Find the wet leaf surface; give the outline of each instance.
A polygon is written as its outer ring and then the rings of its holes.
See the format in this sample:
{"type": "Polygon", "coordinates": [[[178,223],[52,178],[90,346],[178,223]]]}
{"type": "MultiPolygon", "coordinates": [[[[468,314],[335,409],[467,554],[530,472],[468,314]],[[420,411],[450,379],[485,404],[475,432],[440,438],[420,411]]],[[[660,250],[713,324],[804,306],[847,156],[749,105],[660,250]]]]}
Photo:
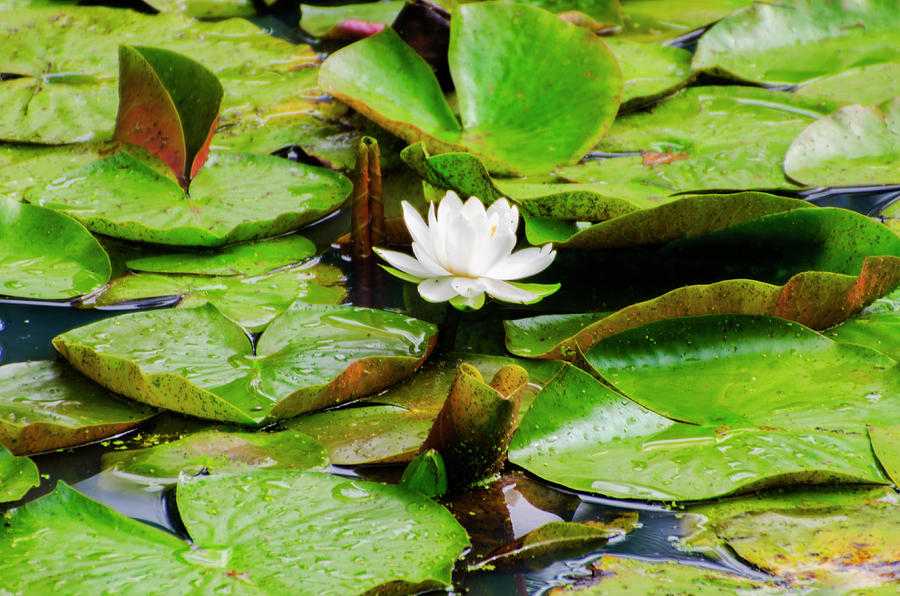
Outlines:
{"type": "Polygon", "coordinates": [[[825,329],[839,324],[868,304],[895,288],[900,281],[900,257],[871,257],[866,259],[860,277],[818,272],[806,272],[795,275],[782,287],[749,280],[731,280],[703,286],[688,286],[674,290],[655,299],[629,306],[614,313],[547,315],[503,322],[507,335],[507,348],[515,355],[534,358],[575,359],[579,351],[585,352],[598,341],[625,330],[663,319],[725,313],[775,316],[794,321],[815,329],[825,329]]]}
{"type": "Polygon", "coordinates": [[[323,446],[307,435],[295,431],[246,433],[233,431],[224,427],[190,434],[183,438],[156,446],[121,452],[110,452],[103,455],[101,464],[104,468],[131,475],[145,478],[152,483],[175,483],[181,473],[191,476],[208,473],[213,474],[225,474],[246,473],[256,469],[279,470],[311,470],[326,471],[329,461],[323,446]]]}
{"type": "Polygon", "coordinates": [[[677,3],[666,0],[627,0],[623,4],[624,28],[619,36],[640,41],[660,41],[680,37],[717,21],[747,6],[753,4],[753,0],[682,0],[677,3]]]}
{"type": "Polygon", "coordinates": [[[27,591],[52,580],[58,589],[76,593],[139,589],[151,575],[154,590],[171,594],[212,593],[223,590],[244,594],[287,590],[300,585],[322,593],[356,592],[395,581],[402,587],[435,588],[449,584],[451,564],[468,543],[464,532],[447,511],[421,495],[388,485],[345,479],[312,472],[263,471],[252,474],[201,477],[179,482],[178,509],[195,547],[168,533],[123,516],[62,484],[50,495],[14,511],[0,531],[0,542],[8,556],[0,564],[6,587],[27,591]],[[44,567],[39,578],[19,561],[40,552],[44,567]],[[327,553],[344,553],[350,548],[354,558],[327,553]]]}
{"type": "Polygon", "coordinates": [[[832,75],[818,78],[800,85],[795,94],[801,96],[824,98],[846,104],[877,105],[900,95],[900,60],[894,62],[866,65],[848,69],[832,75]]]}
{"type": "MultiPolygon", "coordinates": [[[[900,96],[877,106],[851,105],[815,122],[802,131],[792,143],[785,156],[785,173],[793,179],[810,186],[844,186],[874,184],[892,184],[900,182],[900,176],[897,172],[900,167],[900,96]]],[[[896,208],[888,207],[884,215],[893,216],[896,212],[896,208]]]]}
{"type": "Polygon", "coordinates": [[[33,361],[0,366],[0,442],[16,454],[32,454],[89,443],[125,432],[148,420],[156,412],[140,404],[125,402],[91,381],[62,361],[33,361]]]}
{"type": "Polygon", "coordinates": [[[128,240],[187,246],[216,246],[280,234],[312,222],[336,210],[349,194],[351,187],[349,180],[337,173],[271,156],[230,153],[212,154],[208,163],[192,181],[189,197],[173,180],[153,170],[151,162],[141,161],[124,152],[120,152],[79,169],[67,173],[46,186],[33,188],[25,195],[28,201],[70,214],[95,232],[128,240]]]}
{"type": "Polygon", "coordinates": [[[700,40],[692,64],[693,69],[729,75],[745,80],[775,84],[793,84],[842,71],[857,66],[897,60],[900,55],[895,45],[889,42],[900,33],[900,15],[893,0],[860,0],[849,5],[811,0],[799,0],[789,4],[757,4],[716,24],[700,40]]]}
{"type": "Polygon", "coordinates": [[[271,323],[256,344],[255,355],[243,330],[210,307],[136,313],[105,320],[67,332],[54,339],[54,344],[77,368],[101,384],[139,401],[202,418],[251,425],[321,409],[377,392],[411,374],[433,348],[435,329],[432,325],[402,316],[371,309],[304,305],[290,309],[271,323]]]}
{"type": "Polygon", "coordinates": [[[303,29],[314,36],[329,39],[356,39],[380,31],[377,25],[383,26],[392,23],[403,6],[405,2],[393,1],[381,1],[359,4],[350,4],[335,6],[325,6],[301,5],[302,14],[300,24],[303,29]]]}
{"type": "Polygon", "coordinates": [[[900,424],[882,426],[882,422],[877,422],[875,426],[870,426],[868,430],[873,449],[877,458],[895,486],[900,486],[900,424]]]}
{"type": "Polygon", "coordinates": [[[57,299],[71,298],[97,290],[108,281],[111,271],[109,259],[102,247],[81,224],[63,214],[38,206],[23,204],[0,196],[0,294],[24,298],[57,299]]]}
{"type": "Polygon", "coordinates": [[[464,149],[487,160],[493,169],[511,172],[544,171],[560,163],[569,163],[581,157],[609,126],[621,95],[621,75],[615,59],[602,42],[586,30],[564,23],[547,12],[523,5],[482,3],[458,7],[452,18],[449,60],[459,106],[460,120],[454,115],[427,63],[388,29],[332,54],[320,68],[319,83],[323,89],[408,142],[424,141],[432,152],[464,149]],[[503,56],[518,56],[512,63],[503,56]]]}
{"type": "Polygon", "coordinates": [[[771,486],[842,481],[880,483],[888,481],[875,462],[866,436],[815,430],[781,430],[749,424],[726,426],[698,426],[675,422],[650,411],[610,389],[579,369],[568,367],[543,390],[525,417],[510,447],[509,460],[544,479],[577,490],[624,498],[677,501],[699,500],[771,486]]]}
{"type": "Polygon", "coordinates": [[[600,524],[569,522],[549,522],[501,548],[498,552],[480,562],[476,568],[518,569],[522,566],[539,566],[541,561],[552,561],[564,554],[569,554],[590,546],[597,547],[603,545],[612,536],[621,535],[620,531],[607,528],[600,524]]]}

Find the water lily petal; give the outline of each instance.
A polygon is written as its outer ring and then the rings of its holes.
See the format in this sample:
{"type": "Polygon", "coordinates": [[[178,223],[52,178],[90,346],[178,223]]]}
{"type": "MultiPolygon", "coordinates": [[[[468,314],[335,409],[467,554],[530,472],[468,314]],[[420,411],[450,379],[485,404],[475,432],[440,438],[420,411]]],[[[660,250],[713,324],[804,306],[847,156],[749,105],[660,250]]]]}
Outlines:
{"type": "Polygon", "coordinates": [[[523,304],[535,301],[541,296],[514,286],[506,282],[495,279],[487,278],[482,278],[487,293],[495,299],[507,302],[523,304]]]}
{"type": "Polygon", "coordinates": [[[534,247],[517,251],[495,265],[488,271],[484,273],[484,277],[506,280],[520,279],[538,273],[550,265],[556,256],[556,252],[552,250],[552,245],[548,244],[540,248],[534,247]]]}
{"type": "Polygon", "coordinates": [[[428,278],[434,276],[435,272],[421,263],[421,262],[406,254],[380,248],[373,248],[377,255],[394,267],[405,273],[421,278],[428,278]]]}
{"type": "MultiPolygon", "coordinates": [[[[409,203],[403,200],[402,206],[404,222],[412,238],[413,242],[419,245],[420,249],[425,251],[432,256],[432,260],[436,260],[432,245],[432,238],[430,234],[428,225],[416,209],[409,203]]],[[[433,210],[433,202],[431,208],[433,210]]]]}
{"type": "Polygon", "coordinates": [[[495,266],[509,258],[517,242],[517,238],[514,232],[507,229],[499,229],[491,236],[478,246],[476,256],[478,260],[477,265],[470,268],[470,275],[475,276],[493,276],[489,274],[495,266]]]}
{"type": "Polygon", "coordinates": [[[487,209],[487,216],[490,218],[497,217],[497,223],[498,229],[505,229],[510,230],[514,235],[518,227],[519,219],[518,211],[516,206],[511,206],[504,197],[493,202],[487,209]]]}
{"type": "Polygon", "coordinates": [[[443,267],[442,267],[432,254],[424,248],[419,242],[414,242],[411,247],[415,256],[423,267],[431,272],[423,277],[448,276],[453,274],[443,267]]]}
{"type": "MultiPolygon", "coordinates": [[[[452,274],[462,276],[471,276],[470,265],[473,259],[473,252],[484,233],[479,227],[478,220],[469,220],[461,213],[455,213],[445,222],[439,218],[439,222],[443,230],[446,250],[446,257],[443,264],[452,274]]],[[[487,225],[486,221],[482,221],[483,226],[487,225]]]]}
{"type": "Polygon", "coordinates": [[[427,279],[418,284],[417,288],[420,294],[426,301],[433,302],[444,302],[458,295],[451,283],[453,278],[449,277],[439,277],[427,279]]]}
{"type": "Polygon", "coordinates": [[[469,298],[475,297],[484,292],[486,287],[486,280],[482,278],[454,277],[451,280],[451,285],[456,294],[469,298]]]}

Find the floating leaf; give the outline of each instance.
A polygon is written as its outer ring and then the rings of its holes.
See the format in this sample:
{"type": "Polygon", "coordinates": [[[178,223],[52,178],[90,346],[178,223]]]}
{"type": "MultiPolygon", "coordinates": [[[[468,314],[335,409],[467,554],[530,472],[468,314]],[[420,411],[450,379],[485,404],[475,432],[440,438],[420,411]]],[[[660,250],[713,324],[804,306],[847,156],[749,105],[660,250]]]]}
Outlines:
{"type": "Polygon", "coordinates": [[[179,306],[192,308],[208,302],[214,305],[223,315],[252,332],[262,331],[273,319],[298,301],[309,304],[340,304],[347,296],[343,281],[343,274],[337,267],[312,263],[305,266],[259,275],[239,277],[211,277],[191,274],[177,275],[165,275],[149,273],[139,273],[119,278],[94,301],[97,306],[107,306],[135,300],[174,295],[185,296],[179,306]]]}
{"type": "Polygon", "coordinates": [[[838,186],[900,183],[900,97],[896,97],[878,106],[870,107],[853,105],[842,108],[836,112],[811,124],[799,134],[790,146],[785,156],[784,169],[787,175],[801,183],[812,186],[838,186]]]}
{"type": "Polygon", "coordinates": [[[23,204],[0,196],[0,294],[14,297],[49,299],[66,299],[90,293],[104,285],[110,277],[111,269],[109,258],[98,242],[81,224],[62,214],[39,206],[23,204]]]}
{"type": "Polygon", "coordinates": [[[189,17],[200,19],[220,19],[236,17],[243,17],[248,18],[256,15],[257,11],[252,0],[141,0],[145,3],[161,13],[179,13],[189,17]]]}
{"type": "Polygon", "coordinates": [[[123,433],[148,420],[156,412],[140,404],[128,404],[114,398],[111,394],[82,375],[63,362],[53,361],[33,361],[0,366],[0,442],[16,454],[29,454],[85,444],[123,433]]]}
{"type": "Polygon", "coordinates": [[[41,484],[37,466],[27,457],[17,457],[11,453],[0,443],[0,503],[15,501],[21,498],[32,488],[41,484]]]}
{"type": "Polygon", "coordinates": [[[581,183],[594,183],[597,192],[639,202],[643,206],[649,206],[674,193],[702,190],[795,188],[784,176],[782,165],[784,153],[793,140],[807,125],[837,108],[838,104],[815,98],[798,97],[787,93],[750,87],[722,86],[706,86],[689,88],[659,103],[650,112],[638,112],[619,117],[604,138],[594,149],[601,153],[626,153],[641,152],[642,156],[626,156],[590,160],[576,166],[558,169],[558,174],[564,179],[581,183]]]}
{"type": "Polygon", "coordinates": [[[656,41],[683,36],[723,18],[742,8],[753,4],[755,0],[684,0],[674,3],[669,0],[627,0],[622,7],[625,28],[616,36],[630,39],[656,41]]]}
{"type": "Polygon", "coordinates": [[[256,468],[275,470],[324,470],[330,462],[323,446],[310,437],[296,431],[246,433],[212,429],[192,434],[177,440],[152,447],[121,452],[107,452],[102,457],[102,466],[132,475],[150,478],[157,482],[175,483],[181,473],[192,476],[202,473],[225,474],[246,473],[256,468]]]}
{"type": "Polygon", "coordinates": [[[900,51],[892,42],[900,32],[900,15],[893,0],[857,0],[850,4],[810,0],[797,0],[789,4],[757,4],[714,25],[699,41],[692,65],[693,69],[731,76],[750,81],[773,84],[795,84],[858,66],[899,60],[900,51]]]}
{"type": "Polygon", "coordinates": [[[82,168],[69,172],[43,188],[35,187],[26,193],[27,201],[57,209],[73,216],[93,231],[118,238],[172,245],[216,246],[280,234],[316,220],[336,210],[349,194],[351,183],[338,173],[272,156],[229,153],[211,154],[208,165],[192,180],[190,197],[171,179],[163,176],[148,165],[127,153],[120,152],[82,168]]]}
{"type": "Polygon", "coordinates": [[[421,364],[434,345],[436,331],[433,325],[392,313],[361,308],[304,305],[289,310],[271,322],[256,344],[255,353],[243,330],[210,307],[134,313],[105,320],[64,333],[53,340],[54,346],[79,370],[110,389],[148,404],[203,418],[252,425],[316,410],[375,393],[407,376],[421,364]]]}
{"type": "Polygon", "coordinates": [[[601,137],[614,117],[621,93],[621,75],[615,59],[598,38],[586,30],[564,23],[545,11],[519,4],[479,3],[459,7],[453,14],[449,55],[450,69],[454,79],[461,121],[454,115],[427,63],[389,29],[335,52],[322,65],[319,75],[320,87],[409,143],[423,141],[432,153],[465,150],[485,159],[491,168],[509,172],[542,172],[558,164],[576,161],[601,137]]]}
{"type": "Polygon", "coordinates": [[[546,480],[577,490],[599,493],[614,497],[662,500],[697,500],[766,487],[799,483],[857,482],[882,483],[888,482],[874,461],[866,436],[806,429],[797,431],[766,429],[751,425],[719,426],[697,426],[670,421],[613,391],[580,370],[568,366],[547,385],[524,418],[510,446],[509,460],[546,480]]]}
{"type": "Polygon", "coordinates": [[[603,338],[661,319],[730,313],[774,316],[794,321],[815,329],[823,329],[839,324],[862,308],[900,284],[900,257],[867,257],[859,277],[831,273],[807,272],[797,274],[781,287],[751,280],[730,280],[707,285],[686,286],[649,301],[629,306],[612,314],[547,315],[504,322],[508,350],[517,356],[573,360],[603,338]]]}
{"type": "Polygon", "coordinates": [[[808,491],[757,496],[697,507],[691,510],[711,518],[708,526],[742,558],[765,571],[787,579],[790,585],[797,587],[826,584],[846,590],[898,582],[896,563],[900,558],[900,521],[897,496],[891,489],[858,488],[835,491],[808,491]]]}
{"type": "Polygon", "coordinates": [[[732,596],[736,594],[751,594],[764,596],[788,594],[786,590],[776,585],[749,579],[700,566],[687,565],[669,561],[648,561],[605,554],[591,563],[592,579],[596,577],[596,583],[589,583],[586,587],[563,590],[559,595],[596,596],[607,594],[644,594],[648,596],[694,596],[701,593],[705,596],[732,596]]]}
{"type": "Polygon", "coordinates": [[[587,361],[613,386],[642,405],[671,418],[697,424],[739,426],[748,424],[769,427],[863,433],[867,423],[900,423],[900,409],[895,401],[900,399],[900,369],[895,361],[867,348],[834,342],[796,323],[775,318],[740,315],[715,315],[659,321],[603,339],[584,354],[587,361]]]}
{"type": "Polygon", "coordinates": [[[845,104],[875,105],[884,102],[900,95],[900,61],[855,67],[829,76],[815,79],[800,85],[794,94],[800,96],[823,98],[845,104]]]}
{"type": "Polygon", "coordinates": [[[419,454],[405,469],[400,480],[400,485],[408,489],[417,491],[429,497],[436,498],[444,496],[448,490],[448,474],[441,454],[434,449],[429,449],[419,454]]]}
{"type": "Polygon", "coordinates": [[[172,171],[182,187],[187,189],[191,180],[199,171],[208,157],[210,140],[215,130],[223,89],[215,75],[199,63],[175,52],[156,48],[122,45],[119,49],[119,103],[114,136],[116,140],[141,146],[163,161],[172,171]]]}
{"type": "Polygon", "coordinates": [[[497,568],[506,569],[515,568],[520,569],[522,565],[532,566],[548,559],[557,559],[563,554],[588,546],[600,547],[611,537],[621,535],[621,531],[610,529],[599,523],[560,522],[547,523],[505,546],[501,550],[478,562],[476,568],[492,569],[497,568]]]}
{"type": "Polygon", "coordinates": [[[690,67],[691,53],[681,48],[648,43],[643,43],[611,37],[604,40],[617,58],[622,69],[624,87],[621,110],[627,110],[647,104],[673,92],[687,84],[692,75],[690,67]]]}
{"type": "Polygon", "coordinates": [[[852,319],[839,326],[825,332],[826,336],[838,342],[865,346],[883,353],[895,360],[900,360],[900,316],[894,312],[877,312],[859,316],[852,319]]]}
{"type": "Polygon", "coordinates": [[[8,589],[29,592],[51,583],[61,592],[98,593],[105,591],[126,592],[147,589],[146,577],[152,577],[154,591],[169,594],[231,592],[288,591],[299,586],[318,593],[354,593],[388,584],[407,590],[436,588],[449,584],[452,563],[468,543],[464,532],[447,511],[424,496],[393,486],[352,480],[311,472],[261,471],[253,474],[203,477],[181,482],[177,490],[178,510],[195,547],[168,533],[121,515],[60,483],[54,493],[15,510],[0,530],[0,544],[7,555],[0,563],[0,572],[8,589]],[[39,556],[43,571],[38,575],[20,561],[39,556]]]}
{"type": "Polygon", "coordinates": [[[880,422],[876,422],[879,426],[870,426],[868,431],[872,446],[876,456],[895,486],[900,485],[900,424],[888,426],[880,426],[880,422]]]}
{"type": "Polygon", "coordinates": [[[127,267],[134,271],[157,273],[219,276],[260,275],[276,269],[297,263],[315,255],[316,248],[312,241],[301,235],[295,234],[288,236],[251,243],[228,246],[220,251],[214,252],[171,253],[130,259],[126,261],[127,267]]]}
{"type": "Polygon", "coordinates": [[[317,37],[331,39],[361,38],[369,34],[377,33],[383,26],[391,24],[405,4],[401,1],[380,1],[360,4],[348,4],[336,6],[317,6],[302,4],[300,7],[302,11],[300,25],[307,32],[317,37]]]}
{"type": "Polygon", "coordinates": [[[562,367],[562,363],[551,361],[526,361],[498,356],[456,353],[447,355],[429,363],[414,375],[369,400],[381,405],[346,408],[308,415],[283,421],[284,426],[309,434],[325,445],[333,462],[338,465],[409,462],[418,453],[447,397],[460,365],[464,362],[477,368],[483,377],[493,377],[499,369],[508,364],[518,364],[528,371],[530,383],[523,395],[519,411],[520,416],[528,409],[538,392],[562,367]]]}

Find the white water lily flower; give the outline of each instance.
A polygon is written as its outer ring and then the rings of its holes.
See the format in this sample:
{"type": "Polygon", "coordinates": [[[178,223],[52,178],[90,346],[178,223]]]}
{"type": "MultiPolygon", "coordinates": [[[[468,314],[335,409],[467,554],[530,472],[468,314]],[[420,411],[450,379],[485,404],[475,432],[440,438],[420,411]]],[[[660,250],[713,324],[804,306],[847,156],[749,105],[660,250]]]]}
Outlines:
{"type": "Polygon", "coordinates": [[[523,304],[533,303],[558,289],[560,285],[526,284],[510,282],[536,274],[549,266],[556,256],[551,245],[523,249],[513,253],[519,218],[518,210],[504,199],[498,199],[486,209],[478,197],[471,197],[464,204],[453,191],[448,191],[441,201],[436,214],[434,204],[429,205],[428,224],[408,202],[403,202],[404,220],[413,240],[412,247],[415,258],[399,252],[376,248],[377,254],[392,266],[384,269],[401,278],[417,283],[419,292],[425,300],[432,302],[450,301],[457,308],[481,308],[485,293],[498,300],[523,304]]]}

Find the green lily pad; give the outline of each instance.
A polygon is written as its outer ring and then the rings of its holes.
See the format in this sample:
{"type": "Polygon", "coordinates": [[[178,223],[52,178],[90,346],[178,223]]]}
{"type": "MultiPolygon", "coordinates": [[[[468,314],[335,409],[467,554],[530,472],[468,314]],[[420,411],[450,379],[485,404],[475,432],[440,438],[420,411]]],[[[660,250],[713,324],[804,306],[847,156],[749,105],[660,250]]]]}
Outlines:
{"type": "Polygon", "coordinates": [[[623,534],[620,530],[605,527],[602,523],[560,522],[548,522],[502,548],[488,557],[478,562],[474,569],[484,568],[491,570],[496,568],[505,569],[519,569],[523,566],[535,567],[546,561],[560,558],[560,556],[589,546],[598,547],[606,543],[608,539],[623,534]]]}
{"type": "Polygon", "coordinates": [[[826,336],[838,342],[865,346],[883,353],[895,360],[900,360],[900,316],[895,312],[878,312],[861,315],[850,320],[839,326],[825,332],[826,336]]]}
{"type": "Polygon", "coordinates": [[[838,186],[900,183],[900,97],[896,97],[878,106],[870,107],[853,105],[842,108],[836,112],[811,124],[799,134],[790,146],[785,156],[784,165],[785,173],[793,179],[810,186],[838,186]]]}
{"type": "Polygon", "coordinates": [[[832,75],[815,79],[802,84],[794,93],[799,96],[818,97],[846,104],[874,105],[884,102],[900,95],[900,61],[855,67],[832,75]]]}
{"type": "Polygon", "coordinates": [[[559,362],[524,361],[506,357],[458,353],[448,355],[426,365],[417,373],[369,400],[373,405],[345,408],[302,416],[283,421],[283,426],[309,434],[325,445],[334,464],[343,465],[410,462],[418,453],[447,397],[459,366],[464,362],[476,367],[485,378],[491,378],[505,364],[519,364],[529,372],[529,386],[523,395],[519,410],[520,417],[525,413],[542,387],[563,367],[559,362]]]}
{"type": "Polygon", "coordinates": [[[826,491],[807,491],[747,497],[717,504],[704,505],[690,510],[708,516],[710,529],[742,558],[765,571],[787,579],[788,584],[796,588],[823,585],[836,587],[841,594],[853,589],[891,584],[897,581],[896,562],[900,557],[900,510],[896,494],[889,489],[858,488],[826,491]]]}
{"type": "Polygon", "coordinates": [[[238,17],[250,17],[255,16],[257,12],[252,0],[141,0],[161,13],[178,13],[192,18],[203,19],[220,19],[238,17]]]}
{"type": "Polygon", "coordinates": [[[599,193],[640,202],[645,206],[660,202],[673,193],[702,190],[795,188],[794,184],[786,179],[782,167],[784,153],[796,136],[810,123],[834,111],[839,105],[829,101],[751,87],[708,86],[689,88],[658,104],[650,112],[639,112],[619,117],[594,150],[603,153],[628,153],[639,152],[643,155],[590,160],[576,166],[561,168],[556,172],[564,179],[581,183],[594,183],[599,193]]]}
{"type": "Polygon", "coordinates": [[[650,43],[644,43],[613,37],[603,39],[609,48],[617,58],[622,69],[624,84],[621,111],[628,110],[645,105],[673,92],[687,84],[692,77],[690,52],[685,49],[650,43]]]}
{"type": "Polygon", "coordinates": [[[325,471],[329,463],[328,456],[322,445],[307,435],[296,431],[251,433],[212,429],[192,434],[180,439],[153,447],[121,452],[107,452],[102,457],[102,466],[135,476],[144,477],[160,483],[175,483],[181,473],[194,476],[204,471],[215,474],[247,473],[256,468],[275,470],[316,470],[325,471]]]}
{"type": "Polygon", "coordinates": [[[52,343],[75,367],[104,386],[139,401],[206,419],[254,425],[323,408],[375,393],[409,375],[421,364],[435,343],[435,326],[392,313],[363,308],[303,305],[290,309],[270,323],[253,350],[245,332],[211,307],[134,313],[100,321],[56,336],[52,343]]]}
{"type": "Polygon", "coordinates": [[[674,419],[698,424],[739,426],[748,424],[769,427],[865,433],[867,423],[900,424],[900,369],[895,361],[867,348],[834,342],[796,323],[777,318],[736,315],[713,315],[659,321],[603,339],[584,354],[587,361],[613,386],[642,405],[674,419]]]}
{"type": "Polygon", "coordinates": [[[297,263],[315,255],[316,248],[313,242],[301,235],[295,234],[289,236],[251,243],[230,246],[215,252],[170,253],[126,260],[127,267],[134,271],[154,273],[183,274],[214,276],[233,276],[260,275],[273,270],[297,263]]]}
{"type": "Polygon", "coordinates": [[[504,322],[508,350],[517,356],[574,360],[580,352],[585,352],[598,341],[627,329],[632,329],[656,320],[726,313],[774,316],[794,321],[815,329],[825,329],[841,323],[860,309],[900,284],[900,257],[868,257],[863,266],[863,271],[858,277],[831,273],[806,272],[795,275],[782,287],[751,280],[729,280],[707,285],[698,285],[679,288],[655,299],[629,306],[614,313],[546,315],[504,322]]]}
{"type": "Polygon", "coordinates": [[[148,420],[156,412],[140,404],[130,404],[114,398],[111,394],[82,375],[62,361],[32,361],[0,366],[0,442],[16,454],[38,453],[92,442],[123,433],[148,420]]]}
{"type": "Polygon", "coordinates": [[[869,436],[876,456],[895,486],[900,485],[900,424],[888,426],[873,426],[869,427],[869,436]]]}
{"type": "Polygon", "coordinates": [[[0,139],[26,142],[67,143],[110,138],[116,114],[118,45],[133,43],[162,47],[191,57],[223,79],[227,99],[229,92],[227,77],[243,78],[265,71],[277,71],[284,78],[293,78],[295,69],[309,63],[308,47],[295,45],[267,34],[264,30],[242,19],[231,19],[213,23],[196,21],[176,14],[146,15],[133,11],[108,8],[54,5],[46,8],[23,9],[7,12],[0,28],[0,72],[25,76],[0,82],[0,102],[9,107],[0,118],[0,139]]]}
{"type": "Polygon", "coordinates": [[[28,593],[51,583],[64,593],[85,593],[147,591],[147,577],[152,577],[152,590],[168,594],[285,592],[298,587],[320,593],[354,593],[387,585],[409,590],[448,586],[453,562],[467,545],[466,534],[447,511],[424,496],[393,486],[344,479],[313,472],[262,471],[251,474],[211,476],[182,481],[177,489],[178,510],[195,546],[191,546],[169,533],[125,517],[60,483],[55,493],[15,510],[0,531],[0,544],[7,555],[0,564],[5,587],[28,593]],[[39,575],[20,561],[37,556],[43,564],[39,575]]]}
{"type": "Polygon", "coordinates": [[[685,35],[692,31],[713,23],[729,15],[742,8],[753,4],[755,0],[681,0],[674,2],[667,0],[627,0],[622,7],[625,27],[617,36],[631,39],[660,41],[685,35]]]}
{"type": "Polygon", "coordinates": [[[351,191],[351,183],[339,173],[270,156],[230,153],[211,154],[207,166],[192,180],[189,198],[175,181],[160,174],[146,163],[122,151],[62,176],[43,188],[34,187],[25,194],[28,201],[62,211],[76,218],[93,231],[118,238],[172,245],[216,246],[280,234],[316,220],[338,208],[351,191]]]}
{"type": "Polygon", "coordinates": [[[858,0],[850,4],[827,2],[816,0],[797,0],[789,4],[757,4],[716,24],[700,39],[692,63],[692,68],[756,82],[775,84],[795,84],[858,66],[899,60],[900,50],[893,42],[900,33],[900,15],[893,0],[858,0]]]}
{"type": "Polygon", "coordinates": [[[706,499],[769,486],[802,483],[855,482],[886,483],[865,436],[815,430],[789,431],[745,425],[729,427],[697,426],[675,422],[646,409],[610,389],[582,371],[568,366],[547,385],[526,414],[510,447],[509,460],[546,480],[577,490],[599,493],[614,497],[659,500],[689,500],[706,499]]]}
{"type": "Polygon", "coordinates": [[[621,97],[621,75],[617,62],[601,40],[588,31],[561,21],[546,11],[524,5],[489,2],[459,6],[452,15],[449,61],[459,107],[460,120],[453,112],[429,66],[389,28],[332,54],[320,68],[319,85],[326,91],[409,143],[424,141],[430,152],[467,151],[481,157],[493,170],[509,172],[543,172],[556,165],[575,162],[603,135],[614,117],[621,97]]]}
{"type": "Polygon", "coordinates": [[[66,299],[90,293],[104,285],[110,277],[111,269],[109,258],[98,242],[81,224],[66,216],[53,210],[0,197],[0,294],[14,297],[49,299],[66,299]]]}
{"type": "Polygon", "coordinates": [[[403,1],[378,1],[359,4],[347,4],[335,6],[317,6],[302,4],[300,26],[306,31],[316,37],[332,38],[338,36],[338,26],[347,21],[351,21],[387,25],[392,23],[404,5],[403,1]]]}
{"type": "Polygon", "coordinates": [[[21,199],[24,192],[34,186],[47,184],[59,177],[60,173],[84,166],[114,151],[119,147],[119,143],[97,141],[64,146],[17,144],[0,144],[0,194],[15,199],[21,199]]]}
{"type": "Polygon", "coordinates": [[[11,453],[0,443],[0,503],[15,501],[21,498],[32,488],[41,484],[37,466],[27,457],[17,457],[11,453]]]}
{"type": "Polygon", "coordinates": [[[298,301],[308,304],[341,304],[347,295],[343,282],[343,274],[338,268],[328,265],[311,265],[261,275],[238,277],[212,277],[196,275],[168,275],[149,273],[139,273],[119,278],[93,302],[100,307],[134,300],[173,295],[185,296],[178,306],[192,308],[207,303],[213,304],[222,314],[251,332],[261,332],[271,321],[298,301]]]}
{"type": "Polygon", "coordinates": [[[582,588],[578,587],[561,593],[582,596],[596,596],[608,594],[642,594],[648,596],[695,596],[699,594],[706,596],[732,596],[736,594],[751,594],[763,596],[789,594],[786,590],[775,585],[717,571],[700,566],[693,566],[667,561],[648,561],[605,554],[593,562],[590,567],[597,581],[582,588]]]}

